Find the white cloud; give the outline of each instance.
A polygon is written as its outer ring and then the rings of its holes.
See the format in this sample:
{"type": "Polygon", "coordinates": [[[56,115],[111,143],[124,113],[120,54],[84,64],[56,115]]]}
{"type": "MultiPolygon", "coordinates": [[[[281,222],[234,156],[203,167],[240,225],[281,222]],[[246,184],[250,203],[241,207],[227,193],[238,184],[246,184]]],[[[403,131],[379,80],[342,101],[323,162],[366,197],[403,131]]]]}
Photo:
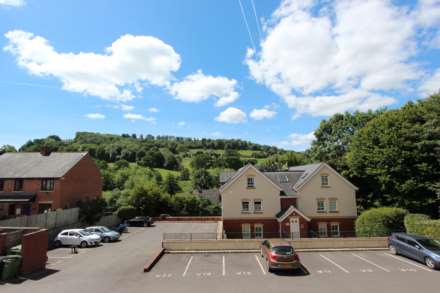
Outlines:
{"type": "Polygon", "coordinates": [[[25,5],[26,4],[24,0],[0,0],[0,6],[5,6],[16,7],[20,7],[25,5]]]}
{"type": "Polygon", "coordinates": [[[288,141],[283,142],[283,145],[290,146],[291,146],[295,149],[301,151],[306,149],[310,147],[311,143],[316,139],[314,135],[314,132],[304,134],[300,133],[293,133],[289,135],[288,141]]]}
{"type": "Polygon", "coordinates": [[[256,120],[269,119],[273,118],[277,113],[276,111],[271,110],[267,108],[263,108],[259,109],[253,109],[250,114],[249,116],[254,119],[256,120]]]}
{"type": "Polygon", "coordinates": [[[146,117],[140,114],[128,113],[127,113],[123,115],[124,118],[129,120],[133,122],[138,121],[143,121],[154,124],[156,123],[156,119],[153,117],[146,117]]]}
{"type": "Polygon", "coordinates": [[[86,114],[85,117],[89,119],[96,120],[101,120],[106,118],[107,117],[103,114],[99,113],[88,113],[90,114],[86,114]]]}
{"type": "Polygon", "coordinates": [[[15,55],[19,66],[24,67],[30,74],[40,76],[53,76],[62,82],[64,90],[95,96],[109,100],[127,101],[133,99],[142,89],[142,83],[160,86],[168,86],[173,78],[172,73],[180,68],[180,57],[171,46],[157,38],[149,36],[143,36],[123,35],[109,46],[102,55],[91,52],[67,53],[57,52],[53,46],[44,38],[19,30],[13,30],[4,34],[9,41],[4,50],[15,55]]]}
{"type": "Polygon", "coordinates": [[[195,73],[187,76],[182,81],[174,83],[170,88],[170,93],[175,96],[175,98],[184,102],[197,103],[206,100],[210,97],[217,97],[216,106],[224,106],[233,102],[239,98],[239,94],[235,89],[237,83],[236,80],[220,76],[206,75],[200,70],[195,73]]]}
{"type": "Polygon", "coordinates": [[[149,109],[148,107],[148,112],[152,113],[156,113],[159,112],[159,109],[155,107],[150,107],[149,109]]]}
{"type": "Polygon", "coordinates": [[[437,70],[433,75],[428,78],[421,84],[420,89],[421,94],[425,97],[440,92],[440,69],[437,69],[437,70]]]}
{"type": "Polygon", "coordinates": [[[176,124],[180,127],[182,127],[186,125],[186,122],[185,121],[181,121],[176,124]]]}
{"type": "Polygon", "coordinates": [[[246,113],[239,109],[234,107],[228,107],[228,108],[219,114],[215,119],[217,121],[230,124],[237,124],[246,122],[246,113]]]}
{"type": "MultiPolygon", "coordinates": [[[[414,12],[395,5],[390,1],[384,0],[324,1],[316,14],[318,1],[301,1],[285,0],[266,25],[266,37],[261,43],[261,52],[256,53],[250,48],[245,59],[252,76],[256,81],[265,85],[281,96],[298,115],[305,113],[315,115],[330,115],[337,112],[350,110],[375,109],[392,104],[396,101],[388,96],[387,91],[406,90],[410,82],[419,80],[422,75],[420,68],[411,60],[417,53],[416,33],[420,20],[415,20],[414,12]]],[[[424,16],[427,25],[432,23],[431,16],[424,16]]]]}
{"type": "Polygon", "coordinates": [[[414,17],[420,25],[424,27],[428,27],[433,26],[440,23],[440,0],[419,0],[416,8],[413,13],[414,17]]]}
{"type": "Polygon", "coordinates": [[[109,107],[116,109],[124,111],[130,111],[134,110],[135,107],[131,105],[125,104],[115,104],[117,105],[112,105],[109,107]]]}

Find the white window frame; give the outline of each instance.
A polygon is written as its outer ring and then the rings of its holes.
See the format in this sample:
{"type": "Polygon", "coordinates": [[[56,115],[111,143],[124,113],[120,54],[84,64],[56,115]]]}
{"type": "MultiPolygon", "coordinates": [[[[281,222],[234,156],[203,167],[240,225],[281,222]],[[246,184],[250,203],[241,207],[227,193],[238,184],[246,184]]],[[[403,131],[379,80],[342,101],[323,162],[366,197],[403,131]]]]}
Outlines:
{"type": "Polygon", "coordinates": [[[254,213],[262,213],[263,211],[263,201],[260,199],[254,199],[253,203],[254,213]],[[254,203],[259,202],[260,202],[260,208],[258,211],[256,207],[257,205],[254,203]]]}
{"type": "Polygon", "coordinates": [[[317,206],[316,209],[317,213],[326,213],[326,200],[322,198],[318,198],[316,201],[317,206]],[[320,203],[321,201],[323,205],[323,209],[320,209],[320,203]]]}
{"type": "Polygon", "coordinates": [[[241,212],[244,213],[250,213],[251,211],[251,201],[247,199],[243,199],[242,201],[241,199],[241,212]],[[243,205],[246,202],[248,206],[248,207],[246,210],[245,208],[244,210],[243,205]]]}
{"type": "Polygon", "coordinates": [[[330,236],[333,237],[340,237],[340,223],[338,222],[331,222],[330,225],[330,236]],[[337,227],[337,233],[335,233],[334,234],[333,227],[337,227]]]}
{"type": "Polygon", "coordinates": [[[251,239],[251,225],[246,223],[245,224],[241,224],[242,238],[243,239],[251,239]],[[250,229],[244,229],[244,227],[248,227],[250,229]]]}
{"type": "Polygon", "coordinates": [[[328,187],[329,185],[329,180],[328,176],[329,178],[328,174],[321,174],[320,179],[321,177],[321,187],[328,187]],[[324,179],[325,177],[325,181],[324,179]]]}
{"type": "Polygon", "coordinates": [[[336,198],[329,198],[329,212],[332,213],[337,213],[338,211],[338,199],[336,198]],[[332,204],[330,203],[334,202],[335,204],[335,209],[332,209],[332,204]]]}
{"type": "Polygon", "coordinates": [[[328,231],[327,222],[318,222],[318,233],[319,237],[328,237],[328,231]],[[325,230],[324,228],[325,226],[325,230]]]}
{"type": "Polygon", "coordinates": [[[251,189],[255,188],[255,177],[251,176],[248,176],[246,182],[247,180],[247,188],[251,189]]]}
{"type": "Polygon", "coordinates": [[[264,235],[264,228],[263,224],[254,224],[254,234],[256,239],[262,239],[264,235]],[[257,228],[261,228],[261,231],[257,233],[257,228]]]}

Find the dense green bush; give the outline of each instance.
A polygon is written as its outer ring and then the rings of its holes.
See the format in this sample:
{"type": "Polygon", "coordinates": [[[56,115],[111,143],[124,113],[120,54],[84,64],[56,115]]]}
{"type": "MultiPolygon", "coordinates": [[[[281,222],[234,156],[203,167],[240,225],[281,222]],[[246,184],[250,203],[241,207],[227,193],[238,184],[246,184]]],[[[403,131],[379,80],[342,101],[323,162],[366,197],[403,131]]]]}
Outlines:
{"type": "Polygon", "coordinates": [[[132,218],[136,216],[137,214],[137,213],[136,209],[132,206],[121,206],[116,212],[116,214],[121,221],[124,221],[132,218]]]}
{"type": "Polygon", "coordinates": [[[382,208],[374,208],[366,211],[361,214],[356,221],[356,235],[369,237],[374,236],[387,236],[394,232],[400,232],[405,230],[404,219],[408,212],[405,209],[389,207],[384,207],[382,208]]]}
{"type": "Polygon", "coordinates": [[[431,220],[429,216],[422,214],[410,214],[405,217],[405,226],[407,233],[416,234],[426,236],[435,239],[440,240],[440,220],[431,220]]]}
{"type": "Polygon", "coordinates": [[[84,223],[85,224],[92,225],[99,221],[102,216],[103,216],[105,209],[107,206],[105,199],[100,197],[95,199],[83,201],[79,201],[77,205],[80,209],[79,212],[79,216],[80,222],[84,223]]]}
{"type": "Polygon", "coordinates": [[[417,227],[419,223],[423,221],[430,220],[430,218],[428,215],[422,214],[407,214],[405,217],[404,222],[405,228],[407,233],[416,233],[417,227]]]}

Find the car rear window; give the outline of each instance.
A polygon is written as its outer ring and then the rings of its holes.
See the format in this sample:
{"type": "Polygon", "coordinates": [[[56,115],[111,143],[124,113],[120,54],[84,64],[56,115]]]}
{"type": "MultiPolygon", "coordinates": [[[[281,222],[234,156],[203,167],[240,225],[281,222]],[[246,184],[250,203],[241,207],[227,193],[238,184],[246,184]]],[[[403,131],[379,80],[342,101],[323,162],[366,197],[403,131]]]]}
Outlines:
{"type": "Polygon", "coordinates": [[[276,253],[274,254],[281,255],[292,255],[294,252],[294,250],[292,246],[276,246],[272,248],[272,251],[276,253]]]}

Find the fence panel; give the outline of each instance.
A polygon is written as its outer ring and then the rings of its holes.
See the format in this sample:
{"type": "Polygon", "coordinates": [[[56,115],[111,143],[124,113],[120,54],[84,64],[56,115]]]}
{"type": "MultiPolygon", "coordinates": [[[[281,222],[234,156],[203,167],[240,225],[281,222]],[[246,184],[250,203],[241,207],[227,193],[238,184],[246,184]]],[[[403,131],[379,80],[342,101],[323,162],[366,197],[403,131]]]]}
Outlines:
{"type": "Polygon", "coordinates": [[[115,215],[107,215],[109,216],[104,216],[94,225],[99,226],[103,226],[112,227],[117,226],[120,222],[119,218],[115,215]]]}

